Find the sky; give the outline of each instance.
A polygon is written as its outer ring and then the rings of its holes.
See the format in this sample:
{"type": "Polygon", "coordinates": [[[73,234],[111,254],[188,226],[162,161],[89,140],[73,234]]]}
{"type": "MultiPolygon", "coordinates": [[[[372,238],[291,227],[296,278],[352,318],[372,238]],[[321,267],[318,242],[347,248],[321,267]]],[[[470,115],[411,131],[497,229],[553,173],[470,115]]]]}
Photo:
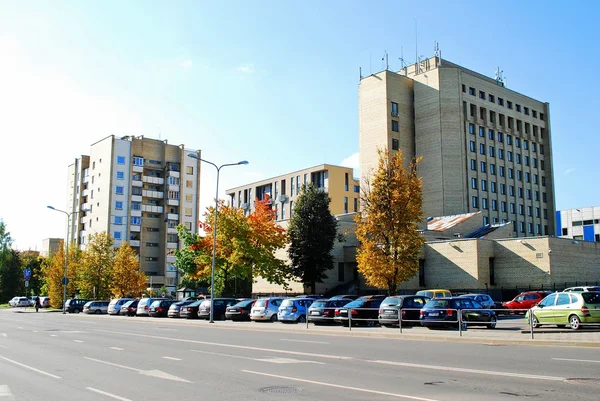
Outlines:
{"type": "MultiPolygon", "coordinates": [[[[600,2],[516,1],[372,1],[179,1],[175,2],[131,1],[4,1],[0,1],[0,161],[5,169],[0,175],[0,218],[4,221],[17,249],[40,249],[44,238],[65,236],[66,218],[45,206],[66,207],[67,166],[76,158],[89,153],[91,144],[108,136],[142,135],[201,150],[203,158],[219,164],[249,160],[249,165],[224,168],[219,179],[220,197],[229,188],[324,163],[358,167],[358,98],[359,67],[365,75],[383,70],[383,52],[389,53],[390,69],[399,70],[401,54],[408,63],[414,63],[416,54],[432,57],[434,40],[439,42],[443,58],[493,78],[497,66],[504,71],[508,88],[549,103],[557,210],[600,205],[599,167],[600,133],[591,118],[600,110],[597,73],[599,29],[595,19],[600,9],[600,2]]],[[[216,171],[206,165],[201,176],[201,211],[214,202],[216,171]]]]}

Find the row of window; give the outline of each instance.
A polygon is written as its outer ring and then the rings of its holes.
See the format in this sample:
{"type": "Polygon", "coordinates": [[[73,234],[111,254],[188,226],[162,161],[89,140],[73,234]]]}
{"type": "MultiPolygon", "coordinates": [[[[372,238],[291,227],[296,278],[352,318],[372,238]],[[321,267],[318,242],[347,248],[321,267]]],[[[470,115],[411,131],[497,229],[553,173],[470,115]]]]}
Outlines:
{"type": "MultiPolygon", "coordinates": [[[[520,104],[514,103],[514,109],[518,112],[522,112],[526,115],[530,115],[534,118],[538,118],[538,111],[531,109],[531,110],[527,107],[522,108],[520,104]]],[[[505,103],[504,99],[496,96],[492,94],[487,94],[487,100],[492,103],[497,104],[504,107],[505,103]]],[[[472,87],[468,87],[468,93],[473,96],[476,96],[476,89],[472,87]]],[[[481,100],[486,100],[486,93],[480,90],[478,93],[481,100]]],[[[506,108],[513,110],[513,102],[506,100],[506,108]]],[[[545,117],[544,113],[539,112],[539,119],[543,121],[545,117]]],[[[467,92],[466,86],[463,83],[462,88],[462,92],[465,93],[467,92]]]]}
{"type": "Polygon", "coordinates": [[[543,211],[538,207],[528,206],[521,204],[517,204],[513,202],[509,203],[505,201],[498,202],[496,199],[492,199],[490,203],[487,198],[480,198],[476,196],[472,196],[472,206],[475,210],[480,208],[486,210],[490,209],[494,211],[500,211],[506,213],[524,215],[531,217],[541,218],[543,216],[544,220],[548,218],[548,213],[547,209],[543,209],[543,211]]]}
{"type": "MultiPolygon", "coordinates": [[[[506,151],[506,160],[510,162],[514,162],[517,164],[523,164],[528,167],[531,166],[534,168],[538,168],[538,162],[537,158],[532,158],[526,154],[524,157],[519,153],[514,153],[511,151],[506,151]]],[[[486,154],[493,158],[497,158],[501,160],[505,160],[505,153],[504,149],[497,149],[497,153],[495,147],[490,145],[487,149],[486,153],[486,147],[484,143],[479,143],[479,153],[485,156],[486,154]]],[[[475,153],[476,151],[476,141],[470,141],[469,146],[469,151],[475,153]]],[[[545,171],[545,161],[540,159],[540,169],[545,171]]]]}
{"type": "MultiPolygon", "coordinates": [[[[533,200],[537,202],[541,201],[547,204],[547,196],[545,192],[541,193],[541,198],[540,195],[540,191],[533,191],[529,189],[522,190],[524,189],[518,186],[515,193],[515,186],[509,185],[508,188],[508,196],[515,197],[523,199],[524,198],[528,200],[533,200]]],[[[507,194],[507,188],[506,184],[499,184],[499,192],[502,196],[507,194]]],[[[498,193],[497,188],[497,184],[494,182],[490,182],[490,193],[498,193]]],[[[487,184],[487,180],[481,180],[481,192],[488,192],[487,184]]],[[[477,189],[477,180],[473,177],[471,184],[473,189],[477,189]]]]}
{"type": "MultiPolygon", "coordinates": [[[[480,161],[480,172],[485,173],[489,172],[490,175],[496,175],[496,165],[491,163],[490,162],[488,170],[488,164],[484,161],[480,161]]],[[[529,172],[525,172],[525,182],[531,182],[531,178],[533,177],[533,183],[538,185],[539,179],[537,174],[532,174],[529,172]]],[[[506,169],[504,166],[498,166],[498,175],[505,178],[505,173],[506,169]]],[[[477,171],[477,163],[475,159],[471,159],[470,167],[472,171],[477,171]]],[[[508,179],[515,179],[514,170],[513,168],[508,168],[508,179]]],[[[523,181],[523,173],[521,170],[517,170],[516,179],[519,181],[523,181]]],[[[542,175],[541,180],[541,185],[545,187],[546,185],[546,177],[542,175]]]]}
{"type": "MultiPolygon", "coordinates": [[[[521,142],[521,138],[515,136],[514,141],[514,146],[517,148],[521,148],[521,143],[524,150],[528,150],[531,149],[531,152],[536,153],[538,148],[538,143],[524,139],[521,142]]],[[[504,143],[504,135],[501,131],[496,132],[492,129],[488,129],[488,134],[487,136],[489,140],[496,141],[499,143],[504,143]]],[[[479,133],[479,137],[486,137],[486,127],[480,126],[478,131],[479,133]]],[[[508,134],[506,136],[506,144],[513,146],[513,139],[512,135],[508,134]]],[[[475,135],[475,126],[473,123],[469,123],[469,132],[471,135],[475,135]]],[[[539,144],[539,153],[544,154],[544,144],[539,144]]]]}
{"type": "Polygon", "coordinates": [[[540,136],[540,139],[544,139],[545,133],[545,128],[529,123],[501,113],[497,113],[493,110],[489,110],[489,114],[487,109],[483,107],[479,107],[474,104],[468,104],[467,102],[463,102],[463,112],[465,116],[470,115],[471,119],[476,118],[483,120],[487,123],[497,124],[507,129],[514,130],[520,133],[524,132],[527,136],[531,134],[535,137],[540,136]],[[498,114],[498,120],[496,117],[498,114]]]}

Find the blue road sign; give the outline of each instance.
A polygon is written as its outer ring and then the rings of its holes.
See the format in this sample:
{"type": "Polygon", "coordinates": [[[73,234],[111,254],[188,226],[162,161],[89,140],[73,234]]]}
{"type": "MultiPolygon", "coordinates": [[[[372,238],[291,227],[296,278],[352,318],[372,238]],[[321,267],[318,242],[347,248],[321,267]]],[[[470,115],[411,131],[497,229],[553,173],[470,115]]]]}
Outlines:
{"type": "Polygon", "coordinates": [[[70,280],[66,277],[65,276],[62,280],[62,285],[67,285],[69,281],[70,280]]]}
{"type": "Polygon", "coordinates": [[[24,277],[25,281],[26,281],[30,280],[32,272],[30,268],[26,268],[24,271],[24,277]]]}

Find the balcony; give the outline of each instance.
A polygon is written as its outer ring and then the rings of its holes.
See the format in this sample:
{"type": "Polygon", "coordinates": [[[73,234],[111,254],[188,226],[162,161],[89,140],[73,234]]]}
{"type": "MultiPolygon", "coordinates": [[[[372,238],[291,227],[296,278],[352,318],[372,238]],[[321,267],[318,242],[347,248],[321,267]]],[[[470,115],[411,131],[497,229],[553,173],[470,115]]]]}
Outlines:
{"type": "Polygon", "coordinates": [[[180,203],[178,199],[167,199],[167,205],[172,206],[179,206],[180,203]]]}
{"type": "Polygon", "coordinates": [[[177,249],[178,247],[178,242],[167,242],[167,249],[177,249]]]}
{"type": "Polygon", "coordinates": [[[140,240],[130,240],[129,243],[130,246],[133,247],[140,247],[140,240]]]}
{"type": "Polygon", "coordinates": [[[180,189],[179,185],[177,185],[169,184],[168,187],[168,191],[170,191],[179,192],[180,190],[180,189]]]}
{"type": "Polygon", "coordinates": [[[176,261],[176,257],[174,256],[166,256],[166,262],[169,263],[175,263],[176,261]]]}
{"type": "Polygon", "coordinates": [[[144,212],[159,213],[163,213],[163,206],[146,205],[142,205],[142,211],[144,212]]]}
{"type": "Polygon", "coordinates": [[[80,210],[82,211],[87,210],[89,211],[90,209],[90,203],[85,203],[81,204],[80,210]]]}
{"type": "Polygon", "coordinates": [[[84,183],[88,183],[89,181],[89,175],[85,175],[83,178],[82,182],[84,183]]]}
{"type": "Polygon", "coordinates": [[[167,229],[167,233],[170,234],[177,234],[177,231],[175,227],[168,227],[167,229]]]}
{"type": "Polygon", "coordinates": [[[168,213],[167,216],[167,220],[170,220],[179,221],[179,216],[178,214],[168,213]]]}
{"type": "Polygon", "coordinates": [[[169,171],[171,170],[167,171],[167,176],[170,177],[174,177],[179,178],[180,176],[180,172],[178,171],[169,171]]]}
{"type": "Polygon", "coordinates": [[[81,192],[81,196],[83,197],[87,197],[89,194],[89,190],[87,189],[83,189],[81,192]]]}
{"type": "Polygon", "coordinates": [[[141,217],[142,215],[142,211],[140,210],[131,210],[131,216],[134,217],[141,217]]]}
{"type": "Polygon", "coordinates": [[[157,198],[162,199],[164,196],[164,192],[158,191],[143,190],[142,192],[142,196],[152,198],[157,198]]]}
{"type": "Polygon", "coordinates": [[[154,184],[163,185],[164,183],[164,178],[159,177],[155,177],[149,176],[144,175],[142,178],[143,182],[154,184]]]}
{"type": "Polygon", "coordinates": [[[134,202],[142,202],[142,196],[140,195],[132,195],[131,197],[131,201],[134,202]]]}
{"type": "Polygon", "coordinates": [[[135,187],[141,187],[143,186],[143,182],[140,180],[132,180],[132,186],[135,187]]]}
{"type": "Polygon", "coordinates": [[[132,171],[137,172],[143,173],[144,169],[143,166],[133,165],[132,167],[132,171]]]}
{"type": "Polygon", "coordinates": [[[141,226],[139,225],[130,225],[130,232],[141,232],[141,226]]]}

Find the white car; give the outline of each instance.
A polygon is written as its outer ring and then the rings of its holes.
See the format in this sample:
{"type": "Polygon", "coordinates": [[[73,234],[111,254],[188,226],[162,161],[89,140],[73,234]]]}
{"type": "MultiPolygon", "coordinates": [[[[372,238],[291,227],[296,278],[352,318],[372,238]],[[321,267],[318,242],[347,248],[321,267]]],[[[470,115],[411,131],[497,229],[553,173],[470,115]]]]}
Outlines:
{"type": "Polygon", "coordinates": [[[28,298],[24,297],[14,297],[9,301],[9,305],[13,307],[26,307],[30,306],[30,301],[28,298]]]}
{"type": "Polygon", "coordinates": [[[577,287],[570,287],[563,290],[563,292],[600,292],[600,286],[581,286],[577,287]]]}
{"type": "Polygon", "coordinates": [[[269,297],[271,298],[263,298],[256,300],[251,310],[250,315],[250,319],[253,321],[277,321],[278,317],[278,310],[284,298],[269,297]]]}

